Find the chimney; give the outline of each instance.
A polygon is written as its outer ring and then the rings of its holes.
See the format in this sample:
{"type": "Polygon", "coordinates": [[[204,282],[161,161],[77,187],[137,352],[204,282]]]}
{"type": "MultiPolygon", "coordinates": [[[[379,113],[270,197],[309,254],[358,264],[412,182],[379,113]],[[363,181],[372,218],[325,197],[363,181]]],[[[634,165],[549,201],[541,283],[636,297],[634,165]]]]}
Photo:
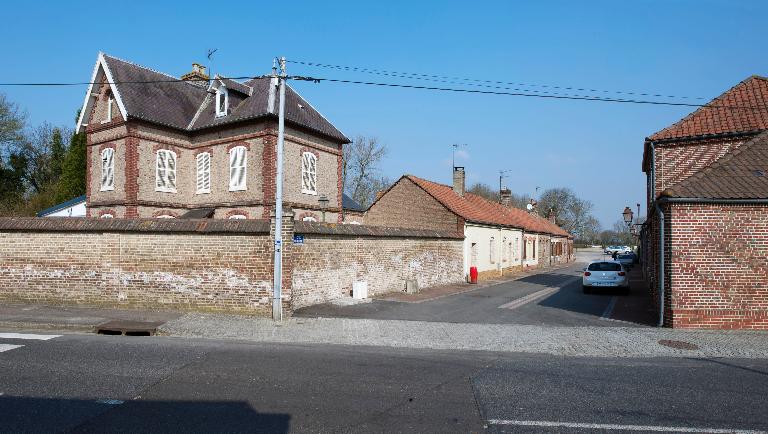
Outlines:
{"type": "Polygon", "coordinates": [[[465,190],[465,174],[464,167],[453,167],[453,191],[460,196],[464,196],[465,190]]]}
{"type": "Polygon", "coordinates": [[[208,74],[206,74],[206,67],[202,65],[197,63],[192,63],[192,71],[181,76],[181,80],[188,81],[192,84],[197,85],[201,87],[207,87],[209,78],[208,74]]]}
{"type": "Polygon", "coordinates": [[[503,206],[507,207],[511,207],[512,203],[512,194],[510,189],[503,189],[501,190],[500,191],[500,202],[503,206]]]}
{"type": "Polygon", "coordinates": [[[550,208],[548,214],[547,218],[551,223],[556,224],[556,217],[553,208],[550,208]]]}

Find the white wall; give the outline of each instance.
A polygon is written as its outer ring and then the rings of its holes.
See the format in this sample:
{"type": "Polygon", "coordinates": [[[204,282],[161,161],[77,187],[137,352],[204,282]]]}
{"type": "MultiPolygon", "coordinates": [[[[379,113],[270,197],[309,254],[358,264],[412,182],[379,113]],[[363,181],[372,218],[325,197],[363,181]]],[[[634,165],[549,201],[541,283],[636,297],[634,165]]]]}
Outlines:
{"type": "Polygon", "coordinates": [[[521,243],[522,231],[518,229],[503,228],[467,223],[464,229],[465,236],[464,245],[464,275],[468,275],[470,266],[476,266],[479,272],[490,271],[494,270],[499,271],[504,268],[521,265],[521,243]],[[494,239],[494,252],[492,259],[490,238],[494,239]],[[475,244],[475,254],[473,254],[473,244],[475,244]]]}

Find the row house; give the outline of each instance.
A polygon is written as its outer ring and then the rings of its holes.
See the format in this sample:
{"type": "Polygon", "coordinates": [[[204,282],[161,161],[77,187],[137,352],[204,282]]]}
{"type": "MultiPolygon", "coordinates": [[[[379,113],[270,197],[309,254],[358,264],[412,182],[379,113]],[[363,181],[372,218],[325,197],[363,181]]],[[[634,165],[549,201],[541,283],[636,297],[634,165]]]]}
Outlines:
{"type": "Polygon", "coordinates": [[[768,78],[753,75],[676,123],[646,138],[642,167],[647,177],[648,219],[643,228],[644,263],[661,324],[672,327],[768,329],[768,78]]]}
{"type": "MultiPolygon", "coordinates": [[[[186,216],[224,218],[269,218],[275,204],[275,163],[279,98],[276,78],[270,76],[241,82],[221,76],[209,77],[202,66],[194,64],[191,72],[179,78],[101,53],[96,62],[76,129],[87,134],[87,212],[90,217],[142,218],[151,217],[172,218],[186,216]]],[[[298,219],[320,221],[323,215],[329,222],[341,221],[343,206],[342,181],[342,146],[351,141],[292,88],[285,86],[284,204],[298,219]]]]}
{"type": "Polygon", "coordinates": [[[452,186],[441,184],[410,175],[403,176],[388,189],[381,193],[365,213],[364,222],[368,225],[454,232],[464,236],[464,275],[468,276],[470,267],[477,267],[480,279],[499,277],[507,272],[568,262],[573,259],[572,236],[554,223],[535,214],[489,200],[465,190],[465,172],[463,167],[454,167],[452,186]]]}

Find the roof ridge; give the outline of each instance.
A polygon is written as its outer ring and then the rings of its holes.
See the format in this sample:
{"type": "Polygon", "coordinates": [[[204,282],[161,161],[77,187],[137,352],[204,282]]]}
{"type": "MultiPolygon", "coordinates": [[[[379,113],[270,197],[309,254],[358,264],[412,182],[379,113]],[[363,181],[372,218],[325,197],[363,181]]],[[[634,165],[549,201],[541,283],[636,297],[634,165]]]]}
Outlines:
{"type": "Polygon", "coordinates": [[[124,63],[156,73],[173,79],[177,81],[186,83],[188,85],[204,90],[199,86],[195,85],[188,81],[164,72],[153,69],[143,65],[114,56],[105,53],[101,53],[105,56],[103,57],[108,57],[124,63]]]}

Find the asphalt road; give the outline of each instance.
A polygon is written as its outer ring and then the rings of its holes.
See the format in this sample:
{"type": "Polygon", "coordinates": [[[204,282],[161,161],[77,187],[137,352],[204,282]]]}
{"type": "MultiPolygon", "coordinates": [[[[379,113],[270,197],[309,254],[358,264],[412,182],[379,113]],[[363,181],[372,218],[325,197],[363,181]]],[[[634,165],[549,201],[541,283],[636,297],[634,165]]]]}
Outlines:
{"type": "Polygon", "coordinates": [[[328,304],[315,305],[300,309],[294,315],[298,317],[330,317],[384,319],[444,322],[570,326],[609,326],[653,325],[655,316],[647,312],[651,307],[650,296],[637,288],[628,296],[619,295],[619,291],[605,290],[598,293],[586,295],[582,293],[581,274],[585,264],[591,260],[605,258],[600,251],[582,253],[578,257],[578,262],[568,267],[544,272],[472,291],[417,303],[408,303],[375,299],[371,302],[347,306],[328,304]],[[614,312],[614,308],[620,298],[622,307],[614,312]],[[611,319],[619,321],[605,321],[611,319]]]}
{"type": "Polygon", "coordinates": [[[30,335],[0,335],[0,432],[483,432],[677,432],[707,432],[768,429],[768,361],[737,359],[662,359],[597,358],[319,345],[279,345],[158,337],[130,337],[87,335],[66,335],[44,340],[30,339],[30,335]]]}

